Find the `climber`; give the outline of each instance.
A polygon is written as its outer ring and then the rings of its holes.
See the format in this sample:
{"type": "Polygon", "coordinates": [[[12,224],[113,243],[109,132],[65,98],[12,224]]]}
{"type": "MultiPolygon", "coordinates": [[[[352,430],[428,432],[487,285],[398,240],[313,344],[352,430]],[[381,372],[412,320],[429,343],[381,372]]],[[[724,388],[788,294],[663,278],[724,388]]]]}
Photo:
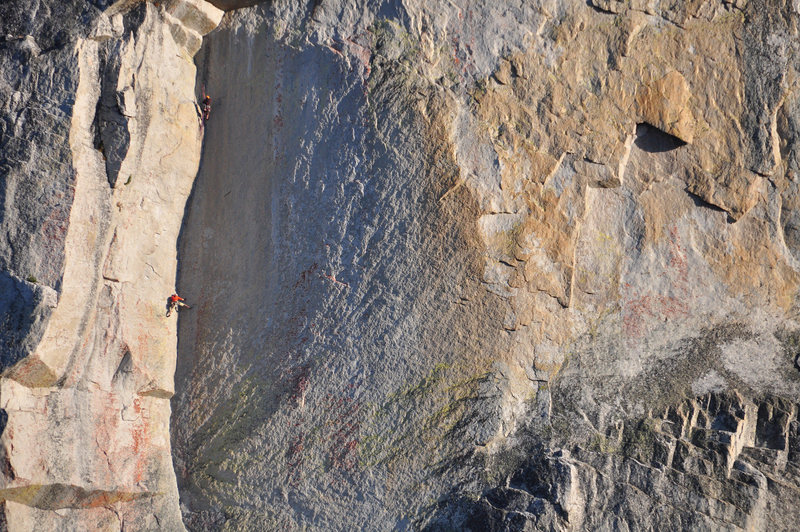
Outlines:
{"type": "Polygon", "coordinates": [[[172,294],[167,301],[167,309],[166,316],[169,317],[174,309],[179,309],[180,307],[184,307],[191,310],[191,307],[184,303],[185,300],[176,294],[172,294]]]}
{"type": "Polygon", "coordinates": [[[203,121],[207,121],[209,119],[211,110],[211,97],[205,93],[205,88],[203,85],[202,90],[202,95],[203,97],[201,105],[202,117],[203,121]]]}

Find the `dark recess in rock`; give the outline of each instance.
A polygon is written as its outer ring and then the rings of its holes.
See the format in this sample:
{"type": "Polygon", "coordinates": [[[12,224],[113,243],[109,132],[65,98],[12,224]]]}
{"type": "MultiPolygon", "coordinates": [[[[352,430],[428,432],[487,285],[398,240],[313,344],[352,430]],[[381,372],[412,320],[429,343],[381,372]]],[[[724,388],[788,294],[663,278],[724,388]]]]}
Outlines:
{"type": "Polygon", "coordinates": [[[226,11],[230,11],[236,9],[253,6],[259,4],[266,3],[270,0],[207,0],[212,4],[218,8],[226,11]]]}
{"type": "Polygon", "coordinates": [[[563,455],[561,451],[549,451],[539,444],[540,436],[532,432],[524,438],[525,443],[514,449],[489,468],[495,471],[508,471],[503,485],[487,489],[477,498],[463,495],[463,485],[441,499],[429,509],[429,517],[422,519],[416,526],[427,532],[440,532],[454,530],[482,531],[489,530],[517,531],[536,529],[558,529],[566,524],[568,515],[559,502],[556,493],[557,484],[564,482],[569,472],[559,461],[563,455]]]}
{"type": "Polygon", "coordinates": [[[634,144],[640,149],[649,153],[659,153],[673,150],[686,145],[686,142],[655,127],[646,123],[639,123],[636,128],[636,137],[634,144]]]}
{"type": "Polygon", "coordinates": [[[95,148],[101,151],[105,161],[107,178],[110,186],[115,187],[121,166],[130,146],[130,133],[128,129],[128,118],[121,112],[119,102],[120,96],[116,90],[119,73],[119,65],[107,61],[108,57],[117,58],[119,54],[112,50],[107,50],[101,56],[102,64],[101,71],[103,72],[101,97],[98,101],[95,117],[95,148]]]}

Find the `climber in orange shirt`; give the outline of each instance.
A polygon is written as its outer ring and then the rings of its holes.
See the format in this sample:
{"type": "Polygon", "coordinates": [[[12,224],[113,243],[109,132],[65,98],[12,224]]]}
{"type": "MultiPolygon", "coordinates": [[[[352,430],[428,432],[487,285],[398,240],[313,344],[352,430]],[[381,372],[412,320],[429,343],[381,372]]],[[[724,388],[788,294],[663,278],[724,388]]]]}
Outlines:
{"type": "Polygon", "coordinates": [[[176,294],[172,294],[167,301],[167,309],[166,316],[169,317],[173,310],[183,307],[190,309],[191,307],[184,303],[185,299],[180,297],[176,294]]]}
{"type": "Polygon", "coordinates": [[[201,105],[202,117],[203,121],[207,121],[210,117],[211,107],[211,97],[205,93],[205,88],[203,85],[202,90],[202,95],[203,97],[201,105]]]}

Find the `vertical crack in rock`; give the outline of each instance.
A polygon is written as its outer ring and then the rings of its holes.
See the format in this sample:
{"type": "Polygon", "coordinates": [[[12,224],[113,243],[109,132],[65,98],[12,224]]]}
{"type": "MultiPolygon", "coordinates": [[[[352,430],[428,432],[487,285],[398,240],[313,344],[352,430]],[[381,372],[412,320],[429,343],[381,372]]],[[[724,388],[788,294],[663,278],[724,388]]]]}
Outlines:
{"type": "Polygon", "coordinates": [[[109,186],[115,188],[122,163],[128,154],[131,140],[131,128],[135,127],[135,102],[131,102],[134,91],[132,87],[119,86],[132,81],[119,78],[125,75],[121,68],[124,41],[114,40],[105,41],[114,47],[110,49],[104,47],[100,59],[100,71],[103,81],[95,115],[95,148],[103,155],[109,186]]]}

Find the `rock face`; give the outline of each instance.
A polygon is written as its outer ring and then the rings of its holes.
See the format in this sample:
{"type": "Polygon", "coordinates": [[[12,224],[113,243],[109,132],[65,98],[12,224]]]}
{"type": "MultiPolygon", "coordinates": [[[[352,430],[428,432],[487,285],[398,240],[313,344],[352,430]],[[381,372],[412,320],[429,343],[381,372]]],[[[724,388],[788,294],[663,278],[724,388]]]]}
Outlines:
{"type": "Polygon", "coordinates": [[[280,3],[230,13],[199,54],[200,82],[218,99],[180,246],[179,288],[201,307],[181,320],[172,438],[185,518],[190,528],[271,529],[431,529],[753,528],[790,529],[799,516],[788,500],[798,487],[797,408],[800,378],[795,362],[797,264],[793,249],[794,135],[797,14],[789,2],[586,3],[582,2],[387,2],[354,8],[347,2],[322,1],[309,8],[280,3]]]}
{"type": "Polygon", "coordinates": [[[221,530],[375,530],[794,529],[800,518],[794,499],[800,487],[800,329],[797,294],[800,283],[798,3],[781,0],[488,1],[257,1],[169,2],[43,2],[33,18],[14,2],[0,8],[5,43],[0,112],[3,215],[0,236],[0,297],[5,519],[9,529],[153,529],[221,530]],[[162,315],[177,267],[177,289],[193,305],[176,326],[162,315]],[[201,86],[214,98],[212,114],[202,131],[194,101],[201,86]],[[172,391],[171,446],[166,428],[172,391]]]}
{"type": "Polygon", "coordinates": [[[0,245],[0,338],[3,371],[0,387],[2,417],[0,497],[4,500],[4,521],[9,530],[182,530],[168,434],[176,345],[175,322],[164,318],[166,298],[172,292],[176,267],[175,244],[199,160],[202,134],[194,96],[195,67],[191,59],[205,34],[217,25],[223,13],[202,2],[124,3],[40,1],[4,4],[0,10],[5,38],[0,49],[4,66],[0,75],[0,195],[3,199],[0,245]]]}

